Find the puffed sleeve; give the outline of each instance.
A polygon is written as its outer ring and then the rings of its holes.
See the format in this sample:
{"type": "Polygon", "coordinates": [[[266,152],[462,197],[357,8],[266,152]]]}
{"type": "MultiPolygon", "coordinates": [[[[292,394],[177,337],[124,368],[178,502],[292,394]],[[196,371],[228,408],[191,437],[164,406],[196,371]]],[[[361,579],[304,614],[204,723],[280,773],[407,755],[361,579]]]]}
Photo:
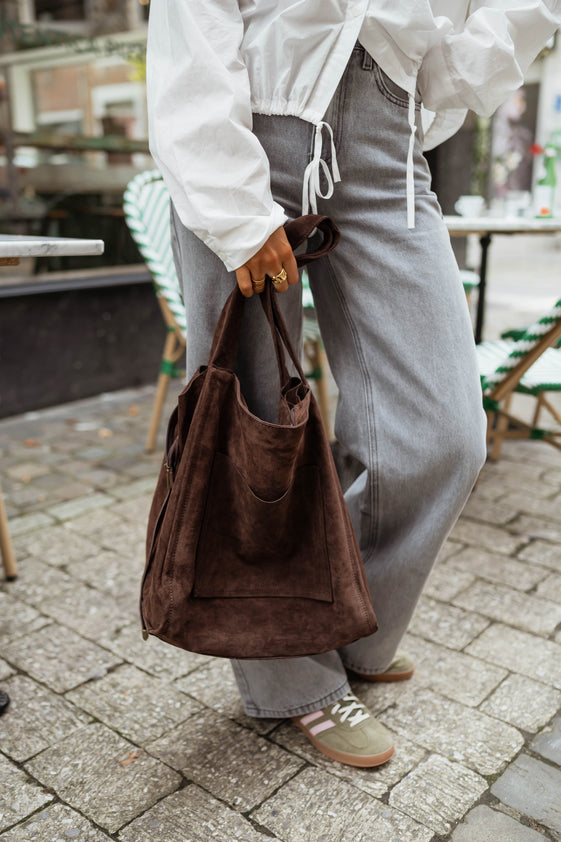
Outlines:
{"type": "Polygon", "coordinates": [[[249,78],[239,50],[243,35],[243,23],[237,0],[151,0],[147,56],[147,84],[150,150],[163,176],[181,221],[211,248],[231,271],[244,264],[287,219],[282,207],[272,200],[268,158],[252,130],[249,78]]]}
{"type": "Polygon", "coordinates": [[[515,90],[523,84],[525,71],[548,40],[561,25],[561,0],[471,0],[470,14],[461,30],[455,29],[447,17],[437,17],[435,21],[440,31],[440,36],[426,54],[418,76],[418,84],[426,107],[435,111],[451,108],[469,108],[482,115],[489,116],[515,90]]]}

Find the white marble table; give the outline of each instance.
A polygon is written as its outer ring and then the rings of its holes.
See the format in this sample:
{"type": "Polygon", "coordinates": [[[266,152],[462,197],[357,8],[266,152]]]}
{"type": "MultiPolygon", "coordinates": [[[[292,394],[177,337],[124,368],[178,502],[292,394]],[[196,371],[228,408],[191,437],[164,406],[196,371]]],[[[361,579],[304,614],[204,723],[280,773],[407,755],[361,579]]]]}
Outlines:
{"type": "Polygon", "coordinates": [[[28,236],[24,235],[12,235],[0,234],[0,265],[17,265],[21,257],[93,255],[103,254],[104,244],[102,240],[88,239],[28,236]]]}
{"type": "MultiPolygon", "coordinates": [[[[11,265],[17,265],[22,257],[46,256],[101,255],[104,250],[103,240],[39,237],[0,234],[0,266],[11,265]]],[[[7,519],[0,486],[0,553],[2,557],[6,578],[11,581],[17,577],[17,567],[9,532],[7,519]]]]}
{"type": "Polygon", "coordinates": [[[493,235],[497,234],[506,235],[552,234],[561,232],[561,217],[553,218],[500,217],[494,216],[466,217],[450,215],[443,218],[451,236],[466,236],[470,234],[479,235],[481,248],[480,279],[475,331],[476,342],[480,342],[482,338],[485,304],[488,250],[493,235]]]}

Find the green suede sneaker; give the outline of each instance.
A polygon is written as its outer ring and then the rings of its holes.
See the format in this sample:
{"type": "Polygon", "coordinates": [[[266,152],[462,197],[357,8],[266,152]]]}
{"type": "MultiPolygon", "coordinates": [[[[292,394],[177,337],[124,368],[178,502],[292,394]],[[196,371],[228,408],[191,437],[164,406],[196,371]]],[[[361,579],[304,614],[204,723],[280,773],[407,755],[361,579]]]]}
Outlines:
{"type": "Polygon", "coordinates": [[[394,753],[392,737],[385,727],[374,718],[360,701],[352,694],[348,694],[332,705],[320,710],[297,717],[292,717],[293,721],[306,735],[312,744],[322,753],[331,759],[357,767],[373,767],[385,763],[394,753]]]}
{"type": "Polygon", "coordinates": [[[415,670],[414,662],[409,656],[402,651],[398,650],[394,658],[386,670],[382,673],[366,674],[360,673],[352,670],[353,674],[363,680],[373,682],[395,682],[410,679],[415,670]]]}

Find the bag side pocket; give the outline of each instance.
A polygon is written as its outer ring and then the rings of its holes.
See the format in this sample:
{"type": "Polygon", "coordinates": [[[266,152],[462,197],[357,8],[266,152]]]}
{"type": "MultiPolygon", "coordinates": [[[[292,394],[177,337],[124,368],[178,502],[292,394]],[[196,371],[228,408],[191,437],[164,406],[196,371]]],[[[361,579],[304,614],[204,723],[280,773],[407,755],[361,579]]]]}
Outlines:
{"type": "Polygon", "coordinates": [[[325,527],[324,505],[319,467],[305,464],[296,470],[293,481],[283,495],[270,502],[257,496],[229,457],[221,453],[215,453],[214,461],[196,558],[193,596],[200,598],[272,597],[305,598],[329,602],[333,600],[325,527]]]}

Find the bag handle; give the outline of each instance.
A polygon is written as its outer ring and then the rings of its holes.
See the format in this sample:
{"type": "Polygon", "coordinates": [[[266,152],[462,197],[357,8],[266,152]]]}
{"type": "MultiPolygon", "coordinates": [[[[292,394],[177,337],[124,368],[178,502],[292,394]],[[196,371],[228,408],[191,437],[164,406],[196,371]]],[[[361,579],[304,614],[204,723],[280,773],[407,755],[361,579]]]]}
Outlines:
{"type": "MultiPolygon", "coordinates": [[[[215,332],[210,354],[209,365],[232,369],[234,365],[239,342],[245,299],[237,285],[228,298],[220,315],[215,332]]],[[[323,240],[319,247],[312,252],[296,256],[297,265],[302,266],[327,254],[336,246],[340,238],[339,229],[329,217],[312,214],[288,222],[285,226],[287,237],[293,250],[301,246],[317,228],[323,235],[323,240]]],[[[298,357],[294,349],[269,279],[260,298],[271,329],[282,387],[289,379],[284,358],[283,344],[286,349],[301,378],[305,379],[298,357]]]]}
{"type": "Polygon", "coordinates": [[[285,231],[290,244],[294,252],[317,228],[323,235],[323,240],[320,246],[312,252],[296,256],[297,265],[302,266],[324,256],[334,249],[340,240],[340,231],[330,217],[314,214],[308,214],[286,223],[285,231]]]}
{"type": "MultiPolygon", "coordinates": [[[[323,235],[323,239],[319,247],[312,252],[296,256],[297,265],[301,266],[324,256],[334,249],[340,240],[340,231],[332,220],[328,217],[315,214],[310,214],[296,219],[286,224],[285,229],[289,241],[294,251],[304,242],[308,239],[315,230],[319,230],[323,235]]],[[[271,328],[281,383],[281,387],[288,382],[289,376],[286,366],[283,345],[286,349],[301,379],[305,381],[305,376],[298,356],[293,347],[292,342],[278,303],[278,298],[273,289],[273,285],[269,281],[264,292],[261,296],[261,302],[271,328]]]]}

